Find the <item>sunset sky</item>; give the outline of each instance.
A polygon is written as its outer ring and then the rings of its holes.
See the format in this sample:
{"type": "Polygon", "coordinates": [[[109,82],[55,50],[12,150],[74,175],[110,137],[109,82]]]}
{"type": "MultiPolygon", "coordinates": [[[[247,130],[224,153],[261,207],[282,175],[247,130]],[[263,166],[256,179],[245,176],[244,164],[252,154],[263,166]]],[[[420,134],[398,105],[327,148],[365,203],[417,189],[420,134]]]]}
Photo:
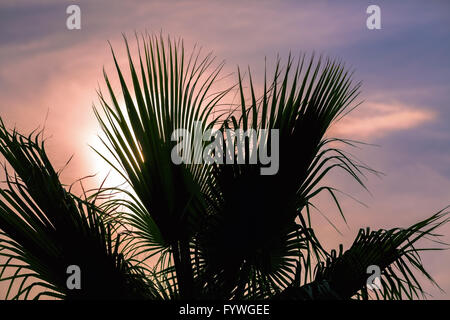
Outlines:
{"type": "MultiPolygon", "coordinates": [[[[98,105],[96,88],[105,88],[102,73],[103,66],[111,76],[115,77],[108,42],[109,40],[124,63],[125,53],[121,33],[126,33],[132,40],[134,32],[162,33],[183,38],[188,49],[196,43],[226,62],[223,75],[235,72],[237,64],[245,69],[249,64],[258,76],[264,69],[264,58],[271,66],[279,53],[284,58],[290,51],[295,55],[314,52],[339,59],[355,71],[353,79],[363,82],[361,97],[364,102],[344,120],[332,128],[332,133],[342,137],[363,141],[374,145],[351,151],[359,158],[386,175],[381,177],[369,176],[367,183],[370,195],[344,175],[334,174],[329,180],[335,186],[365,203],[365,207],[343,196],[342,202],[348,225],[339,217],[339,213],[327,198],[318,204],[323,212],[336,224],[342,234],[337,233],[318,213],[315,223],[327,248],[337,248],[340,242],[348,248],[360,227],[385,228],[408,226],[434,213],[450,204],[450,1],[393,1],[260,1],[134,1],[103,0],[80,1],[42,0],[38,2],[19,0],[1,0],[0,7],[0,116],[9,128],[16,127],[24,134],[44,125],[48,151],[55,167],[61,169],[73,154],[73,159],[62,175],[63,182],[69,184],[82,176],[97,174],[98,181],[108,173],[107,166],[88,146],[101,147],[97,135],[100,130],[92,110],[93,105],[98,105]],[[81,7],[81,30],[67,30],[66,25],[66,7],[75,3],[81,7]],[[369,30],[366,26],[366,9],[371,3],[381,7],[381,30],[369,30]]],[[[424,264],[446,293],[423,282],[434,298],[450,298],[450,251],[424,253],[424,264]]],[[[441,229],[442,241],[450,242],[450,224],[441,229]]]]}

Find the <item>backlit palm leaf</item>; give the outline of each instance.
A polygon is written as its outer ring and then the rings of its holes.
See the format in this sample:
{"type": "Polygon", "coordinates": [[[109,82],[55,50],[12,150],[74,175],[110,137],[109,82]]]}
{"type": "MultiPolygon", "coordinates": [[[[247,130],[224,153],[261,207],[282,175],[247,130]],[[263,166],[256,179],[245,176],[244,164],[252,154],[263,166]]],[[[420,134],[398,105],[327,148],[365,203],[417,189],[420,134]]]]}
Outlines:
{"type": "Polygon", "coordinates": [[[68,192],[62,185],[45,152],[44,143],[39,143],[39,134],[31,135],[27,137],[7,130],[4,124],[0,121],[0,151],[14,171],[13,176],[8,175],[10,171],[5,168],[6,176],[6,188],[0,189],[0,255],[7,260],[0,267],[0,274],[7,274],[10,269],[14,270],[15,275],[11,277],[0,277],[1,282],[11,280],[8,292],[9,298],[29,298],[33,288],[42,288],[37,291],[36,299],[43,295],[70,299],[139,298],[152,298],[152,288],[137,268],[133,268],[124,258],[119,248],[120,239],[113,226],[104,224],[94,203],[83,200],[68,192]],[[66,272],[69,265],[78,265],[81,270],[81,290],[69,290],[66,284],[68,276],[66,272]]]}
{"type": "MultiPolygon", "coordinates": [[[[119,170],[132,187],[136,197],[123,201],[131,214],[122,215],[132,227],[137,229],[135,234],[141,242],[151,246],[159,245],[158,252],[164,254],[164,250],[171,250],[177,273],[181,275],[178,280],[185,282],[179,285],[188,292],[180,292],[184,296],[191,295],[193,288],[192,270],[190,265],[189,242],[193,232],[192,228],[198,228],[198,216],[204,214],[206,206],[201,195],[202,181],[209,169],[208,167],[185,164],[180,165],[174,164],[171,158],[172,150],[177,143],[171,139],[174,130],[182,128],[194,132],[196,122],[204,123],[216,105],[229,89],[213,94],[209,92],[219,75],[222,64],[211,70],[214,59],[210,54],[202,57],[199,50],[194,50],[189,57],[185,57],[184,45],[181,41],[176,42],[169,39],[165,42],[162,37],[148,36],[142,40],[143,49],[139,48],[139,78],[127,45],[130,72],[135,98],[132,98],[114,54],[114,59],[122,90],[124,106],[120,105],[105,72],[105,78],[112,103],[111,107],[101,93],[100,97],[104,113],[103,117],[96,111],[97,116],[108,139],[105,144],[124,170],[119,170]]],[[[201,133],[207,128],[202,126],[201,133]]]]}

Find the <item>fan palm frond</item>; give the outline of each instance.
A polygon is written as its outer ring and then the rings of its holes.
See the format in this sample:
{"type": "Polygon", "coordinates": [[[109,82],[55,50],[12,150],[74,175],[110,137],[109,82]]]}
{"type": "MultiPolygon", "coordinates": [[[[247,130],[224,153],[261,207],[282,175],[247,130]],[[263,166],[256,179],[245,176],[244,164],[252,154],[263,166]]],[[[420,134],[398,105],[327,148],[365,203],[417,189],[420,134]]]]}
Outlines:
{"type": "Polygon", "coordinates": [[[7,274],[9,269],[14,270],[14,275],[7,277],[0,276],[1,281],[10,281],[7,296],[14,299],[31,297],[33,288],[40,288],[35,297],[46,296],[71,299],[138,298],[152,298],[152,287],[138,270],[133,268],[124,258],[119,247],[121,241],[113,225],[104,224],[98,208],[95,203],[86,201],[68,192],[60,182],[57,172],[53,168],[46,154],[43,142],[39,142],[40,134],[32,134],[26,137],[14,131],[9,132],[0,120],[0,152],[14,172],[11,177],[5,164],[6,186],[0,190],[0,255],[7,261],[1,265],[0,274],[7,274]],[[70,290],[67,286],[67,268],[73,264],[81,269],[81,289],[70,290]]]}
{"type": "MultiPolygon", "coordinates": [[[[223,294],[228,291],[228,297],[235,296],[236,288],[251,288],[250,279],[256,279],[265,293],[257,292],[261,296],[268,297],[287,286],[295,278],[295,271],[301,259],[309,259],[313,256],[319,260],[327,256],[313,232],[310,224],[309,207],[314,206],[311,200],[321,192],[328,192],[342,214],[335,189],[322,183],[330,171],[338,169],[344,170],[363,186],[364,171],[375,172],[363,164],[357,162],[336,146],[338,142],[350,145],[348,141],[326,137],[327,129],[350,109],[358,94],[360,84],[353,84],[350,73],[337,61],[308,59],[303,56],[293,68],[293,60],[289,57],[284,73],[278,60],[273,81],[268,84],[265,76],[263,96],[256,98],[254,84],[249,70],[249,86],[250,98],[246,98],[245,84],[238,69],[239,80],[240,109],[225,118],[221,127],[222,135],[230,141],[229,129],[247,133],[242,150],[234,146],[232,150],[234,163],[214,166],[215,179],[208,180],[213,183],[215,208],[204,229],[198,236],[200,250],[206,267],[211,268],[209,278],[221,279],[227,285],[219,286],[216,281],[209,283],[223,294]],[[250,157],[262,152],[268,156],[271,152],[278,169],[270,174],[262,173],[267,164],[258,163],[249,164],[250,157]],[[245,154],[245,164],[238,163],[238,152],[245,154]],[[251,139],[248,133],[252,129],[255,135],[251,139]],[[284,250],[295,243],[292,250],[284,250]],[[245,283],[237,284],[245,279],[245,283]]],[[[312,260],[305,265],[311,269],[312,260]]]]}
{"type": "Polygon", "coordinates": [[[422,238],[438,242],[439,235],[435,234],[435,230],[449,221],[448,212],[443,210],[430,217],[405,229],[397,228],[386,230],[371,231],[369,228],[360,230],[353,244],[347,251],[343,252],[341,246],[338,255],[334,250],[326,262],[318,265],[314,281],[303,286],[293,286],[286,289],[278,298],[285,299],[299,299],[303,300],[322,299],[348,299],[352,298],[363,299],[382,299],[395,300],[421,298],[426,298],[426,293],[418,280],[419,276],[430,280],[433,284],[437,285],[431,276],[425,269],[421,260],[419,253],[426,250],[442,250],[436,247],[428,248],[416,248],[417,242],[422,238]],[[372,265],[380,270],[379,283],[371,284],[369,289],[367,283],[370,274],[368,271],[372,265]]]}
{"type": "MultiPolygon", "coordinates": [[[[199,129],[201,135],[207,128],[205,123],[214,108],[229,89],[210,94],[224,64],[213,67],[214,59],[210,54],[202,56],[200,50],[194,49],[189,57],[185,57],[184,43],[168,38],[167,43],[162,36],[142,36],[143,51],[137,37],[139,57],[138,69],[141,73],[139,77],[126,40],[130,73],[133,85],[134,100],[113,52],[116,69],[120,82],[125,106],[120,105],[106,74],[105,79],[112,103],[108,103],[100,92],[100,98],[104,116],[95,110],[97,117],[108,139],[104,143],[121,167],[104,157],[112,165],[121,173],[131,186],[135,195],[128,200],[118,200],[127,207],[129,214],[123,215],[129,225],[139,231],[134,235],[148,247],[157,246],[160,254],[165,250],[171,250],[176,270],[183,282],[179,289],[186,288],[186,292],[179,292],[185,297],[192,295],[193,285],[193,277],[190,265],[189,239],[198,227],[196,222],[206,209],[201,192],[209,167],[189,162],[176,165],[172,159],[172,151],[178,142],[172,137],[175,130],[182,129],[191,132],[199,129]]],[[[194,136],[185,140],[186,146],[182,152],[195,153],[194,136]]]]}

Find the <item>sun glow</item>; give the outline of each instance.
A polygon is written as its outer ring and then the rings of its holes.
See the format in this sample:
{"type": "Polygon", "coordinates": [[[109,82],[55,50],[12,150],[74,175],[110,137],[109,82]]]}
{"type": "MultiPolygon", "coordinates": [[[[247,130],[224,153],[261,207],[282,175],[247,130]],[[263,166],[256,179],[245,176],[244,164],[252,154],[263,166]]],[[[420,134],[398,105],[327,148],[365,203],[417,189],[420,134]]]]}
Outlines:
{"type": "Polygon", "coordinates": [[[89,144],[91,148],[88,149],[86,156],[94,175],[95,173],[95,181],[98,186],[103,183],[103,187],[111,187],[124,186],[125,181],[124,177],[114,168],[121,170],[120,164],[115,161],[106,147],[100,140],[97,136],[96,136],[91,139],[89,144]],[[103,157],[107,158],[114,166],[114,167],[103,158],[103,157]]]}

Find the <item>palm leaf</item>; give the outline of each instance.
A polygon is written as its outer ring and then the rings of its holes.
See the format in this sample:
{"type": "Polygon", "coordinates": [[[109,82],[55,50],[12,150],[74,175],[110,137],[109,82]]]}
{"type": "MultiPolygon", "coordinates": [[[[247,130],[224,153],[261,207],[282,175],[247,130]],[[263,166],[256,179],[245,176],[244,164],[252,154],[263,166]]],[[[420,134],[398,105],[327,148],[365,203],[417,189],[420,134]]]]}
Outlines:
{"type": "MultiPolygon", "coordinates": [[[[269,85],[265,78],[263,95],[257,100],[250,70],[249,75],[250,98],[246,98],[247,94],[246,87],[238,69],[239,83],[240,109],[217,122],[222,123],[221,130],[225,137],[228,129],[247,131],[253,129],[256,133],[255,140],[263,142],[256,147],[249,139],[245,138],[245,164],[237,163],[237,147],[234,151],[234,164],[218,165],[214,167],[215,178],[209,180],[214,191],[209,197],[213,209],[197,239],[196,250],[201,253],[204,268],[208,269],[209,285],[226,297],[236,297],[236,288],[251,288],[252,279],[262,290],[254,289],[258,297],[269,297],[287,286],[295,277],[297,267],[301,261],[307,261],[305,272],[309,272],[313,265],[312,256],[319,260],[327,255],[312,231],[309,218],[303,216],[310,206],[314,206],[312,199],[323,191],[328,192],[342,214],[335,189],[321,183],[331,170],[341,169],[348,173],[363,186],[364,171],[375,172],[336,147],[336,143],[350,144],[350,142],[326,137],[327,129],[347,111],[358,95],[359,84],[353,85],[350,76],[343,66],[335,61],[310,58],[309,62],[303,55],[294,69],[290,56],[283,73],[279,60],[276,65],[275,74],[269,85]],[[265,166],[260,163],[248,165],[252,153],[271,150],[275,137],[271,131],[267,134],[266,129],[276,130],[279,137],[279,171],[272,175],[261,175],[261,169],[265,166]]],[[[237,290],[244,296],[252,297],[241,291],[237,290]]]]}
{"type": "Polygon", "coordinates": [[[283,299],[299,299],[303,300],[320,299],[349,299],[353,297],[360,299],[387,299],[391,300],[402,299],[426,298],[426,293],[418,280],[419,275],[437,285],[433,279],[425,269],[419,255],[420,251],[431,250],[441,250],[437,248],[416,248],[416,242],[423,238],[428,238],[436,242],[438,236],[433,232],[439,227],[449,221],[448,212],[442,210],[434,215],[405,229],[395,228],[388,230],[383,229],[375,231],[361,229],[351,248],[342,253],[342,245],[338,255],[334,250],[326,262],[318,265],[314,281],[303,286],[294,285],[286,289],[278,298],[283,299]],[[381,269],[380,287],[370,291],[367,286],[368,272],[368,267],[374,265],[381,269]]]}
{"type": "MultiPolygon", "coordinates": [[[[176,164],[171,160],[172,151],[177,144],[172,138],[173,131],[181,128],[194,132],[196,124],[200,123],[200,133],[207,129],[205,123],[214,107],[230,89],[210,94],[222,68],[223,64],[212,67],[214,60],[210,53],[202,58],[200,50],[194,49],[189,57],[185,57],[184,46],[182,42],[155,36],[142,36],[142,43],[137,36],[139,58],[138,65],[139,77],[126,40],[130,74],[133,84],[134,100],[113,52],[116,69],[119,78],[125,106],[121,107],[106,74],[105,79],[111,99],[111,105],[100,92],[100,98],[104,116],[94,110],[107,138],[105,143],[116,163],[104,158],[120,172],[131,186],[135,195],[126,200],[116,200],[126,206],[129,214],[122,215],[128,224],[139,232],[135,233],[137,240],[161,252],[171,250],[179,278],[182,282],[179,289],[186,288],[186,292],[181,292],[185,297],[192,294],[193,286],[192,272],[189,262],[189,239],[198,227],[197,218],[206,212],[206,207],[201,192],[204,187],[202,182],[207,175],[210,167],[188,163],[176,164]]],[[[195,144],[185,140],[187,149],[193,153],[195,144]]]]}
{"type": "Polygon", "coordinates": [[[32,134],[26,138],[15,131],[9,132],[0,119],[0,151],[15,173],[11,177],[5,164],[6,188],[0,189],[0,255],[8,260],[0,267],[0,274],[7,274],[9,269],[15,270],[14,275],[10,277],[0,277],[0,281],[10,281],[7,296],[11,298],[28,298],[33,289],[40,287],[35,299],[46,295],[61,298],[73,299],[118,298],[152,298],[151,287],[141,273],[127,262],[119,249],[120,239],[114,231],[114,226],[102,223],[100,211],[94,203],[83,200],[68,192],[61,183],[46,154],[43,142],[39,142],[40,134],[32,134]],[[82,290],[69,290],[66,285],[67,269],[71,265],[78,265],[81,270],[82,290]]]}

